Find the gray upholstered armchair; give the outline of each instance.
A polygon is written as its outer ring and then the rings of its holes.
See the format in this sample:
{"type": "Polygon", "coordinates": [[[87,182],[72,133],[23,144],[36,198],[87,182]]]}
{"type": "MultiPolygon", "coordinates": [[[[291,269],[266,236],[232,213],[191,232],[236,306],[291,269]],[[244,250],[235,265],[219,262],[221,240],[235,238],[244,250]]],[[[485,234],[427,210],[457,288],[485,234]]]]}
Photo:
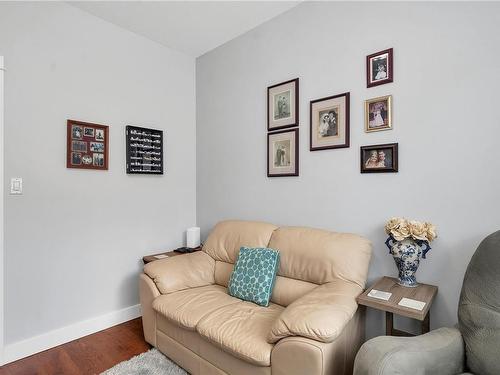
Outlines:
{"type": "Polygon", "coordinates": [[[455,328],[441,328],[421,336],[408,338],[381,336],[368,341],[360,349],[355,359],[354,375],[451,375],[462,374],[464,370],[479,375],[500,375],[500,230],[483,240],[469,263],[463,282],[458,311],[459,325],[455,328]]]}

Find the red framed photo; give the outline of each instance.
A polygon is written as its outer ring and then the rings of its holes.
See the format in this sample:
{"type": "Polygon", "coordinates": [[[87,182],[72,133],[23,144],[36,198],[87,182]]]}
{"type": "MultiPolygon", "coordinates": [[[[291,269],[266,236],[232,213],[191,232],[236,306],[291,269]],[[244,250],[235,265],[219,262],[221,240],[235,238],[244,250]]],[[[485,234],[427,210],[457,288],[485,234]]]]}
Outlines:
{"type": "Polygon", "coordinates": [[[109,126],[91,123],[73,120],[67,120],[67,168],[103,170],[108,170],[109,138],[109,126]]]}
{"type": "Polygon", "coordinates": [[[366,58],[367,88],[393,82],[393,74],[394,76],[393,67],[394,67],[393,60],[393,49],[392,48],[385,50],[368,55],[366,58]]]}

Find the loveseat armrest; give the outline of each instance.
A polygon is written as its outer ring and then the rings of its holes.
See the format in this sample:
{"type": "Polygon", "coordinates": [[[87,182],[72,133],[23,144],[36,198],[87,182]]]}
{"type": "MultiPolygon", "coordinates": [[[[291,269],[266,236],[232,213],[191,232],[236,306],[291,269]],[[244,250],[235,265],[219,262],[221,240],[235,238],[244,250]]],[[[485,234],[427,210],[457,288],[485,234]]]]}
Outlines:
{"type": "Polygon", "coordinates": [[[214,284],[215,280],[214,276],[215,272],[215,260],[204,252],[200,251],[196,252],[159,260],[148,263],[144,267],[144,273],[153,280],[161,294],[166,294],[181,290],[214,284]]]}
{"type": "Polygon", "coordinates": [[[423,374],[456,375],[462,373],[464,361],[464,343],[459,330],[455,328],[440,328],[429,333],[415,337],[403,337],[381,336],[370,340],[363,344],[355,358],[354,375],[372,375],[395,374],[408,375],[423,374]]]}
{"type": "Polygon", "coordinates": [[[317,287],[287,306],[274,323],[268,336],[268,343],[274,343],[288,336],[299,336],[327,343],[332,342],[337,338],[354,315],[358,306],[355,298],[363,291],[360,286],[352,282],[336,279],[336,280],[317,287]]]}

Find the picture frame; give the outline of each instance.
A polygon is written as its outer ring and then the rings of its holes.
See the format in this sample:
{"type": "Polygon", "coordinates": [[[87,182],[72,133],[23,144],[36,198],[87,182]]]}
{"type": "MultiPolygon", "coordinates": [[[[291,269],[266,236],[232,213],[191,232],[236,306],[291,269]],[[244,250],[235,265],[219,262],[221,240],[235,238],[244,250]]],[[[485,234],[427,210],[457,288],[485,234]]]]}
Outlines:
{"type": "Polygon", "coordinates": [[[138,174],[163,175],[164,171],[163,156],[163,131],[155,129],[133,126],[126,126],[126,174],[138,174]]]}
{"type": "Polygon", "coordinates": [[[360,173],[394,173],[398,172],[398,143],[391,143],[389,144],[384,144],[365,146],[360,146],[360,173]]]}
{"type": "Polygon", "coordinates": [[[269,133],[267,136],[267,176],[272,177],[299,176],[299,133],[298,129],[292,129],[269,133]]]}
{"type": "Polygon", "coordinates": [[[394,71],[393,56],[393,47],[388,49],[371,54],[366,57],[366,70],[367,88],[368,88],[388,83],[393,82],[394,71]]]}
{"type": "Polygon", "coordinates": [[[108,170],[108,162],[109,148],[108,141],[109,127],[105,125],[91,123],[68,119],[67,122],[67,145],[66,168],[108,170]],[[101,134],[100,139],[96,139],[97,133],[101,134]]]}
{"type": "Polygon", "coordinates": [[[388,96],[383,96],[366,100],[365,103],[365,132],[373,132],[387,130],[392,130],[392,95],[386,95],[388,96]]]}
{"type": "Polygon", "coordinates": [[[267,89],[267,131],[273,131],[291,127],[295,127],[299,125],[299,77],[291,80],[270,86],[267,89]]]}
{"type": "Polygon", "coordinates": [[[330,149],[346,148],[350,147],[350,92],[340,94],[326,97],[310,101],[310,151],[314,151],[330,149]]]}

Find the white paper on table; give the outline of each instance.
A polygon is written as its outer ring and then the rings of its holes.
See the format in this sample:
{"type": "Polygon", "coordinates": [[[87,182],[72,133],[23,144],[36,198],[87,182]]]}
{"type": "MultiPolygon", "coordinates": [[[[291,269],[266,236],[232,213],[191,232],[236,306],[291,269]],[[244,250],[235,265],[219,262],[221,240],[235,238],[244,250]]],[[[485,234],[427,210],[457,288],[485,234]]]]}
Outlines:
{"type": "Polygon", "coordinates": [[[392,295],[392,293],[373,289],[367,294],[370,297],[379,299],[383,300],[388,301],[389,299],[392,295]]]}
{"type": "Polygon", "coordinates": [[[155,255],[154,258],[159,259],[167,258],[170,256],[163,254],[159,254],[161,255],[155,255]]]}
{"type": "Polygon", "coordinates": [[[424,302],[407,298],[402,298],[398,305],[421,311],[425,306],[427,304],[424,302]]]}

